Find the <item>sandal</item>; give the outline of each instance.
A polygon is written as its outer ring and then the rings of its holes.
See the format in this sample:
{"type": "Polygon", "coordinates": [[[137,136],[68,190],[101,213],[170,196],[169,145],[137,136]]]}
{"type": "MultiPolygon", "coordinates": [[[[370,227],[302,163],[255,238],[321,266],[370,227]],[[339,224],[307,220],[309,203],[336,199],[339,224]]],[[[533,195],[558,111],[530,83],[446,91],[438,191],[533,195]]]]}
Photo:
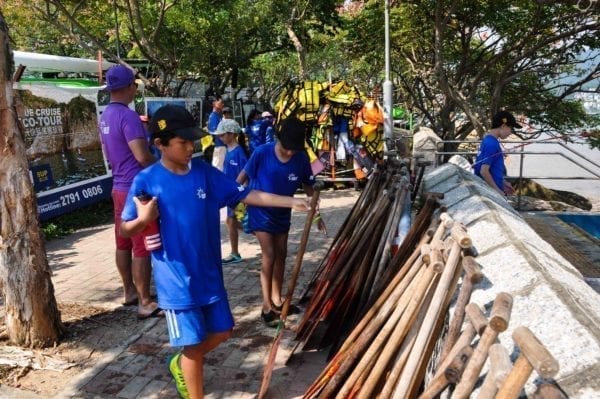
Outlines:
{"type": "MultiPolygon", "coordinates": [[[[290,304],[288,308],[288,315],[299,314],[301,313],[301,309],[297,306],[293,304],[290,304]]],[[[278,306],[273,303],[271,303],[272,306],[275,311],[280,312],[282,311],[283,307],[283,302],[282,304],[278,306]]]]}
{"type": "Polygon", "coordinates": [[[275,328],[278,326],[279,320],[279,315],[272,310],[270,310],[270,311],[266,313],[262,311],[261,310],[261,315],[262,319],[267,326],[270,327],[275,328]]]}

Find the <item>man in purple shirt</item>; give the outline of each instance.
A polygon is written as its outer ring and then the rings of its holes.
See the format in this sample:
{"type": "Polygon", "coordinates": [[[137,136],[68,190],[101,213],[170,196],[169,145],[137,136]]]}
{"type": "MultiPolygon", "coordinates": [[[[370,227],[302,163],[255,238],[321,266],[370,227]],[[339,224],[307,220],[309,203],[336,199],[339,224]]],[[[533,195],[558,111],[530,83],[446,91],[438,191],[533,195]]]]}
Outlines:
{"type": "Polygon", "coordinates": [[[135,97],[137,85],[133,71],[121,64],[109,69],[106,75],[107,89],[110,93],[110,102],[102,114],[99,123],[99,129],[104,151],[112,170],[113,182],[112,196],[114,205],[116,252],[116,263],[123,283],[124,293],[124,305],[138,305],[138,318],[144,319],[162,314],[156,302],[151,299],[150,290],[151,269],[149,252],[145,249],[141,234],[129,238],[121,237],[119,230],[121,215],[127,195],[134,178],[138,172],[156,161],[155,157],[150,152],[144,128],[137,113],[128,107],[135,97]]]}

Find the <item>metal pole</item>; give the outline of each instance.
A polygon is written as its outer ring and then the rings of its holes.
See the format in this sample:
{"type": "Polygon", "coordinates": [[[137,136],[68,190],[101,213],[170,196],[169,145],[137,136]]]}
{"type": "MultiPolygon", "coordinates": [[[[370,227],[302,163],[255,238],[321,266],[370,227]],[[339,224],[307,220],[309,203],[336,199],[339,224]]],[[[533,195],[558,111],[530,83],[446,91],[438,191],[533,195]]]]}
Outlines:
{"type": "Polygon", "coordinates": [[[390,37],[389,16],[390,2],[389,0],[385,0],[385,10],[384,14],[385,24],[384,28],[385,30],[385,80],[383,84],[383,97],[384,119],[384,138],[388,139],[392,137],[393,125],[393,117],[392,113],[393,103],[393,87],[390,78],[390,37]]]}
{"type": "Polygon", "coordinates": [[[523,187],[522,184],[523,168],[524,158],[523,147],[521,147],[520,161],[519,172],[518,187],[519,185],[518,193],[517,210],[521,212],[521,191],[523,187]]]}

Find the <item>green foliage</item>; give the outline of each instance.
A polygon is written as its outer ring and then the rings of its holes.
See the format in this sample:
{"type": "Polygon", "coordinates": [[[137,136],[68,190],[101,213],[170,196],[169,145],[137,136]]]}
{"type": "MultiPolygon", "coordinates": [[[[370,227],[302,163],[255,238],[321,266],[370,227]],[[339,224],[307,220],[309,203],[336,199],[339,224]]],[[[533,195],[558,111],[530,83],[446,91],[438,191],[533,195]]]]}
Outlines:
{"type": "MultiPolygon", "coordinates": [[[[238,76],[238,87],[260,87],[257,92],[272,100],[279,87],[290,79],[343,79],[369,93],[380,86],[384,78],[384,2],[379,0],[348,2],[340,0],[293,1],[259,0],[181,0],[169,3],[146,0],[85,1],[33,0],[24,5],[21,1],[7,0],[3,9],[12,31],[16,48],[58,54],[95,56],[95,51],[101,48],[107,57],[115,57],[116,37],[114,2],[119,20],[120,53],[148,59],[156,69],[148,87],[156,94],[177,95],[182,81],[195,80],[206,83],[218,94],[238,76]]],[[[596,6],[583,11],[569,2],[553,2],[532,0],[508,1],[456,0],[418,0],[409,2],[390,2],[391,73],[395,88],[395,103],[420,114],[422,120],[445,139],[462,138],[475,129],[482,134],[489,125],[490,116],[503,107],[521,116],[535,134],[546,132],[569,132],[590,124],[589,117],[573,96],[584,89],[591,90],[598,85],[600,37],[596,6]]]]}
{"type": "MultiPolygon", "coordinates": [[[[565,2],[448,0],[440,1],[421,0],[409,2],[395,2],[390,14],[392,78],[395,84],[396,102],[404,104],[408,109],[418,109],[425,122],[444,138],[462,138],[475,128],[481,134],[489,124],[490,116],[498,110],[505,108],[522,116],[533,133],[550,132],[568,132],[587,123],[588,116],[579,102],[572,95],[581,92],[588,83],[594,81],[598,85],[600,25],[593,9],[582,10],[565,2]]],[[[383,2],[367,1],[360,13],[352,16],[347,27],[355,45],[349,47],[353,61],[368,57],[375,60],[383,54],[383,2]]]]}
{"type": "Polygon", "coordinates": [[[89,206],[81,208],[67,214],[42,222],[40,226],[46,240],[54,239],[66,236],[80,229],[98,226],[108,224],[113,222],[113,208],[111,200],[105,200],[89,206]]]}
{"type": "MultiPolygon", "coordinates": [[[[102,50],[106,57],[116,61],[117,55],[147,59],[154,65],[156,76],[149,80],[147,88],[157,94],[174,94],[172,82],[190,79],[205,82],[221,93],[237,74],[243,78],[256,76],[248,72],[255,57],[268,53],[295,51],[288,33],[293,30],[306,49],[312,49],[311,41],[314,34],[333,33],[331,27],[338,23],[337,8],[342,0],[301,1],[283,2],[272,0],[231,0],[218,2],[207,0],[182,0],[168,3],[151,0],[127,0],[74,2],[66,0],[31,0],[26,8],[18,0],[8,0],[6,17],[9,25],[21,27],[14,35],[16,48],[53,54],[94,57],[97,50],[102,50]],[[68,47],[57,49],[57,43],[68,43],[68,47]],[[25,21],[35,21],[33,28],[25,21]],[[117,47],[117,31],[119,40],[117,47]]],[[[244,81],[241,85],[255,83],[244,81]]]]}

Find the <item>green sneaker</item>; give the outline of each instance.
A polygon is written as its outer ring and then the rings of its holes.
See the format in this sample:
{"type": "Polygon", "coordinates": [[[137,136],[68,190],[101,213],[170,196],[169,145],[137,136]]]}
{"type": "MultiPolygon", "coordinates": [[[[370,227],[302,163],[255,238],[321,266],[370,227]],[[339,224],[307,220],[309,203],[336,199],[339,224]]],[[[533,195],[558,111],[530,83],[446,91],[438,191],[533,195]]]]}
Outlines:
{"type": "Polygon", "coordinates": [[[169,369],[175,381],[176,388],[181,398],[186,399],[190,398],[184,378],[180,363],[181,355],[181,351],[171,357],[169,360],[169,369]]]}
{"type": "Polygon", "coordinates": [[[232,253],[226,258],[222,259],[222,264],[233,264],[242,262],[243,260],[241,256],[238,254],[232,253]]]}

